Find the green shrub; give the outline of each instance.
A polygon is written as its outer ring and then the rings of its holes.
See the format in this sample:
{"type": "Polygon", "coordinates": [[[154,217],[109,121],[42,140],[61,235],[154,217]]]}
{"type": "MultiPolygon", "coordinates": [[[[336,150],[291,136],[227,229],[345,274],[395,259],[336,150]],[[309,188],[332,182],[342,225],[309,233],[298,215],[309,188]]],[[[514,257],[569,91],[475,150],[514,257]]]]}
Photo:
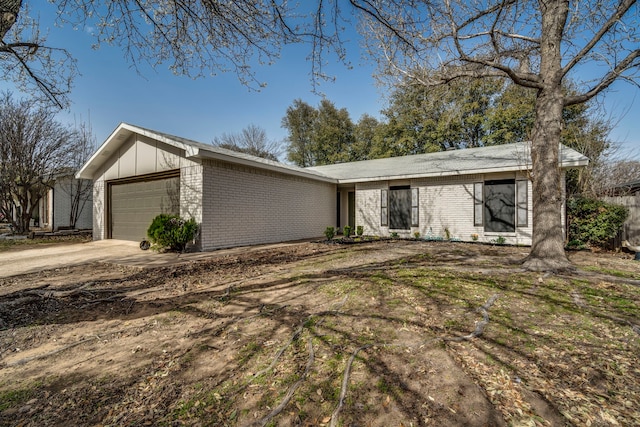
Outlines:
{"type": "Polygon", "coordinates": [[[327,239],[328,240],[332,240],[335,235],[335,228],[331,226],[327,226],[324,232],[324,234],[327,239]]]}
{"type": "Polygon", "coordinates": [[[343,228],[343,234],[345,237],[349,237],[352,233],[352,228],[351,226],[345,225],[343,228]]]}
{"type": "Polygon", "coordinates": [[[582,242],[579,240],[574,240],[576,239],[569,241],[567,244],[567,248],[570,249],[582,249],[586,248],[586,245],[582,242]]]}
{"type": "Polygon", "coordinates": [[[628,211],[625,207],[604,202],[600,200],[584,198],[571,198],[567,204],[567,210],[569,226],[568,235],[570,241],[578,241],[586,245],[602,247],[605,247],[610,239],[616,236],[628,216],[628,211]]]}
{"type": "Polygon", "coordinates": [[[506,238],[502,236],[498,236],[494,241],[496,244],[501,245],[505,244],[506,240],[506,238]]]}
{"type": "Polygon", "coordinates": [[[362,236],[364,233],[364,227],[360,225],[356,227],[356,232],[357,236],[362,236]]]}
{"type": "Polygon", "coordinates": [[[421,234],[419,233],[421,232],[417,231],[413,233],[415,239],[419,239],[421,234]]]}
{"type": "Polygon", "coordinates": [[[194,239],[198,230],[198,226],[194,219],[184,220],[177,215],[161,214],[154,218],[147,231],[147,235],[155,250],[170,250],[184,252],[186,244],[194,239]]]}

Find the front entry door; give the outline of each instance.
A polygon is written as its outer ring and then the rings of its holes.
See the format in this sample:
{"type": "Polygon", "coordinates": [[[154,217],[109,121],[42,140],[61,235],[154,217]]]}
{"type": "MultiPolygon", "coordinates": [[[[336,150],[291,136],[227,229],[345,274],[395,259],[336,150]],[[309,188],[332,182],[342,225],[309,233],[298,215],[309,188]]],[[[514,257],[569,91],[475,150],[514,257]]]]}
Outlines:
{"type": "Polygon", "coordinates": [[[348,191],[348,225],[353,228],[355,228],[355,193],[354,191],[350,191],[349,193],[348,191]]]}

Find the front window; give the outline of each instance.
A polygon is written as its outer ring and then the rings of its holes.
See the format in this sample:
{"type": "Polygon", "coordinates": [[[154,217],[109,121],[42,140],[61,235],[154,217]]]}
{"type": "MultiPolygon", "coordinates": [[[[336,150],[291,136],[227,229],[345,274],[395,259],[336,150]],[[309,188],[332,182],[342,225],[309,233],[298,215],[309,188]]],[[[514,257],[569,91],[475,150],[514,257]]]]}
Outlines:
{"type": "Polygon", "coordinates": [[[484,182],[484,228],[486,232],[515,232],[515,214],[516,210],[515,201],[515,180],[495,180],[484,182]]]}
{"type": "Polygon", "coordinates": [[[412,223],[412,193],[409,186],[398,186],[389,188],[389,228],[399,230],[409,230],[412,223]]]}

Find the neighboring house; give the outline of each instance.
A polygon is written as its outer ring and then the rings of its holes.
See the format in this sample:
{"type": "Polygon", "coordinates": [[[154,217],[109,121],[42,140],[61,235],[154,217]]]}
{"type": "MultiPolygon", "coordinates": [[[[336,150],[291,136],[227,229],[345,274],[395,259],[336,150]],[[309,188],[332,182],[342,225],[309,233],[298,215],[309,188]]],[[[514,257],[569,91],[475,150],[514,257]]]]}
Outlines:
{"type": "MultiPolygon", "coordinates": [[[[530,165],[528,145],[523,143],[305,168],[300,168],[231,151],[127,124],[120,124],[77,174],[76,178],[93,179],[93,223],[94,239],[142,240],[153,217],[161,213],[174,213],[186,218],[194,218],[200,225],[198,248],[203,250],[319,237],[327,226],[362,225],[367,235],[389,236],[394,232],[401,236],[446,236],[469,242],[475,234],[479,241],[489,241],[502,236],[507,243],[530,245],[532,231],[530,165]]],[[[562,146],[560,168],[582,167],[588,164],[588,159],[576,151],[562,146]]]]}
{"type": "Polygon", "coordinates": [[[78,179],[71,172],[58,175],[49,191],[39,201],[38,206],[32,214],[32,226],[39,227],[51,231],[57,231],[65,229],[91,229],[93,225],[92,213],[93,209],[91,185],[90,181],[78,179]]]}
{"type": "MultiPolygon", "coordinates": [[[[32,213],[30,226],[49,231],[56,231],[68,229],[91,229],[93,225],[92,185],[90,180],[75,178],[74,173],[70,171],[57,175],[51,187],[38,201],[37,205],[32,213]]],[[[14,221],[21,215],[21,207],[14,205],[11,210],[14,221]]]]}

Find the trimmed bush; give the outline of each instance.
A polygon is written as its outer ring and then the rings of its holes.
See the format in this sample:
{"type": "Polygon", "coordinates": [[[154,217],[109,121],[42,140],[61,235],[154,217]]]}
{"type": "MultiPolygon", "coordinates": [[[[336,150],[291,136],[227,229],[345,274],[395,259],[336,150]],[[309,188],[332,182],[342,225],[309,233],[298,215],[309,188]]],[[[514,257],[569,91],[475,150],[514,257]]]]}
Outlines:
{"type": "Polygon", "coordinates": [[[147,235],[155,250],[169,250],[182,252],[185,250],[186,244],[194,239],[198,230],[198,226],[194,219],[185,220],[176,215],[162,214],[155,217],[147,231],[147,235]]]}
{"type": "Polygon", "coordinates": [[[328,241],[332,240],[335,235],[335,228],[331,226],[327,226],[324,232],[324,234],[328,241]]]}
{"type": "Polygon", "coordinates": [[[364,233],[364,227],[360,225],[356,227],[356,232],[357,236],[362,236],[364,233]]]}
{"type": "Polygon", "coordinates": [[[606,247],[610,239],[615,237],[628,216],[628,208],[604,202],[600,200],[584,198],[573,198],[567,201],[567,209],[569,225],[568,233],[570,242],[579,242],[583,244],[591,246],[606,247]]]}
{"type": "Polygon", "coordinates": [[[352,233],[352,228],[351,226],[345,225],[343,228],[343,234],[345,237],[349,237],[352,233]]]}

